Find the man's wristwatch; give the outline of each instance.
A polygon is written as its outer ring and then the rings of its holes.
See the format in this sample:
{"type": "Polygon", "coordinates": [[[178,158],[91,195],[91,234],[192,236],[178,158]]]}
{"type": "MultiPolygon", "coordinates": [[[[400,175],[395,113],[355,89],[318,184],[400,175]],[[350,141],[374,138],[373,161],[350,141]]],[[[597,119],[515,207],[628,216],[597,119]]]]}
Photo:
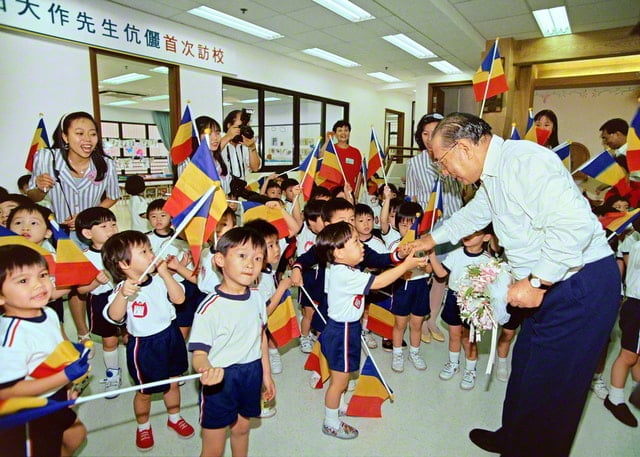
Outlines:
{"type": "Polygon", "coordinates": [[[530,274],[528,277],[529,283],[532,287],[543,290],[547,290],[551,288],[551,285],[549,285],[543,284],[541,280],[537,277],[530,274]]]}

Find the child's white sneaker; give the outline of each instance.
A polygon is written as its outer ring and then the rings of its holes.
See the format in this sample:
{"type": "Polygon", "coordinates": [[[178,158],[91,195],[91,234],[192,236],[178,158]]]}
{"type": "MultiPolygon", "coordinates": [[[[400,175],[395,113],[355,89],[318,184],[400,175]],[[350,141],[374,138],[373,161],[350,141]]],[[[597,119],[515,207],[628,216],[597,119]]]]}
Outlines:
{"type": "Polygon", "coordinates": [[[283,367],[281,359],[279,352],[273,352],[269,351],[269,358],[271,369],[272,374],[278,374],[282,373],[283,369],[283,367]]]}
{"type": "Polygon", "coordinates": [[[404,357],[402,353],[393,353],[392,360],[392,370],[396,372],[403,372],[404,370],[404,357]]]}
{"type": "Polygon", "coordinates": [[[310,335],[304,335],[300,336],[300,350],[304,353],[311,353],[313,348],[314,342],[310,335]]]}
{"type": "Polygon", "coordinates": [[[507,382],[509,377],[509,373],[508,364],[506,363],[502,363],[498,362],[497,367],[496,373],[496,377],[499,381],[506,382],[507,382]]]}
{"type": "Polygon", "coordinates": [[[419,352],[414,352],[410,351],[409,354],[409,359],[417,370],[425,370],[427,369],[427,365],[423,358],[419,352]]]}
{"type": "MultiPolygon", "coordinates": [[[[106,369],[106,377],[99,382],[104,385],[105,392],[112,392],[119,389],[121,386],[121,369],[120,368],[116,369],[106,369]]],[[[104,397],[108,399],[113,399],[119,396],[116,394],[104,397]]]]}
{"type": "Polygon", "coordinates": [[[591,385],[591,389],[599,399],[604,399],[608,396],[609,392],[607,387],[603,379],[601,374],[594,376],[591,385]]]}
{"type": "Polygon", "coordinates": [[[441,371],[439,375],[440,379],[445,380],[450,380],[459,370],[459,363],[456,363],[449,361],[444,366],[441,371]]]}
{"type": "Polygon", "coordinates": [[[460,388],[464,390],[469,390],[473,389],[475,385],[476,371],[475,369],[471,370],[465,369],[464,371],[463,378],[460,384],[460,388]]]}
{"type": "Polygon", "coordinates": [[[374,338],[369,330],[362,330],[362,335],[366,344],[369,349],[374,349],[378,347],[378,344],[374,338]]]}

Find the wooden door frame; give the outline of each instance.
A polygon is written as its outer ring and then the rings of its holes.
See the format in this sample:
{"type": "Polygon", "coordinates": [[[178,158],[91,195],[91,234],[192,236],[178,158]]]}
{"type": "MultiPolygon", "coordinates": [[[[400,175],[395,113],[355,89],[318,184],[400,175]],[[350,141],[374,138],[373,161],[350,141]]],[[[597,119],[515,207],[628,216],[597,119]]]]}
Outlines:
{"type": "Polygon", "coordinates": [[[385,108],[385,134],[384,138],[385,144],[384,146],[386,151],[389,145],[386,144],[387,138],[387,123],[386,119],[388,114],[394,114],[398,116],[397,139],[397,146],[404,147],[404,132],[405,116],[405,112],[401,111],[394,110],[389,108],[385,108]]]}
{"type": "MultiPolygon", "coordinates": [[[[427,112],[430,113],[436,112],[435,107],[433,101],[433,88],[457,87],[462,86],[468,86],[474,83],[470,80],[466,80],[462,81],[443,82],[437,83],[428,83],[427,108],[428,106],[427,112]]],[[[444,115],[446,113],[439,113],[444,115]]]]}

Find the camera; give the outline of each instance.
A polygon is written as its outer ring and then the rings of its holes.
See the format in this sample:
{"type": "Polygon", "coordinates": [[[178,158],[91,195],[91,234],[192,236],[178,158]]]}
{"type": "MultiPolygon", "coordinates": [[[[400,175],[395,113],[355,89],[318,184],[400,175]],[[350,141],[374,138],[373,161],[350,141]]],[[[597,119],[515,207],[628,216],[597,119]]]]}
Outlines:
{"type": "Polygon", "coordinates": [[[248,125],[251,119],[251,113],[244,108],[243,108],[240,115],[241,125],[239,126],[240,130],[240,134],[233,138],[234,143],[240,143],[243,141],[243,137],[249,139],[254,139],[255,134],[252,128],[248,125]]]}

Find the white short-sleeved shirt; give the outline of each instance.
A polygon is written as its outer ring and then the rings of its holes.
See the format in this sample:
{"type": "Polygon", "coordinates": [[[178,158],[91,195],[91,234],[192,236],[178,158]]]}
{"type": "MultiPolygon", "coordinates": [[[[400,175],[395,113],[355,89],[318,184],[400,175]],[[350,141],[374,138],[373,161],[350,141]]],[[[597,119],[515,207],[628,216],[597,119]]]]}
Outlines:
{"type": "Polygon", "coordinates": [[[385,244],[385,245],[390,247],[393,243],[400,240],[401,238],[400,233],[395,228],[391,227],[390,227],[388,232],[386,234],[382,233],[382,238],[385,244]]]}
{"type": "Polygon", "coordinates": [[[134,230],[140,231],[144,233],[148,232],[151,228],[147,218],[145,217],[141,217],[140,214],[145,214],[148,206],[148,202],[142,196],[138,195],[131,195],[129,201],[129,205],[131,220],[131,229],[134,230]]]}
{"type": "Polygon", "coordinates": [[[305,221],[300,232],[296,237],[296,257],[298,257],[305,253],[314,246],[316,241],[317,235],[310,230],[305,221]]]}
{"type": "MultiPolygon", "coordinates": [[[[184,254],[190,252],[189,246],[187,242],[179,238],[177,238],[172,241],[170,246],[165,249],[162,256],[165,260],[169,256],[174,256],[181,260],[184,254]]],[[[155,231],[147,232],[147,236],[150,242],[153,252],[157,255],[174,234],[173,231],[167,235],[158,235],[155,231]]],[[[184,280],[184,278],[176,272],[173,276],[176,281],[180,282],[184,280]]],[[[191,261],[187,266],[187,268],[193,268],[193,264],[191,261]]]]}
{"type": "Polygon", "coordinates": [[[341,264],[330,264],[326,270],[325,277],[324,289],[327,294],[328,306],[328,317],[337,322],[354,322],[359,320],[363,315],[365,303],[365,295],[367,295],[375,278],[372,274],[363,272],[349,266],[341,264]]]}
{"type": "Polygon", "coordinates": [[[217,288],[215,293],[211,294],[200,304],[196,313],[190,335],[188,347],[189,351],[201,350],[208,354],[208,359],[213,367],[226,367],[236,364],[243,364],[252,362],[262,357],[261,343],[262,335],[262,330],[267,321],[266,307],[261,295],[256,289],[247,289],[243,295],[232,295],[224,293],[217,288]]]}
{"type": "MultiPolygon", "coordinates": [[[[156,334],[167,328],[176,317],[176,311],[168,296],[168,292],[163,279],[156,274],[148,277],[140,286],[139,292],[127,300],[126,315],[126,324],[128,332],[135,337],[143,337],[156,334]]],[[[122,323],[109,318],[108,311],[111,304],[125,283],[121,282],[115,288],[109,297],[108,302],[103,311],[103,315],[107,321],[117,324],[122,323]]],[[[184,291],[184,285],[180,284],[184,291]]]]}
{"type": "Polygon", "coordinates": [[[624,255],[629,253],[631,248],[636,242],[640,240],[640,234],[634,230],[632,230],[625,234],[624,239],[619,242],[616,254],[616,258],[623,258],[624,255]]]}
{"type": "MultiPolygon", "coordinates": [[[[3,337],[0,343],[0,360],[2,360],[2,368],[0,372],[0,385],[25,379],[32,379],[29,375],[48,357],[63,340],[59,320],[54,310],[48,307],[43,307],[41,316],[34,318],[0,317],[0,333],[3,337]]],[[[47,394],[55,392],[57,388],[47,394]]]]}
{"type": "Polygon", "coordinates": [[[626,276],[625,280],[626,284],[626,296],[638,299],[640,299],[640,241],[636,241],[630,248],[626,272],[626,276]]]}
{"type": "MultiPolygon", "coordinates": [[[[104,271],[104,267],[101,255],[101,252],[90,247],[90,248],[84,250],[85,255],[97,270],[104,271]]],[[[89,293],[93,295],[97,295],[105,293],[111,291],[114,287],[113,281],[109,281],[108,283],[100,285],[89,293]]]]}
{"type": "Polygon", "coordinates": [[[387,248],[383,240],[373,235],[363,243],[373,250],[378,253],[388,253],[392,251],[387,248]]]}
{"type": "Polygon", "coordinates": [[[445,268],[449,271],[449,277],[448,282],[449,288],[454,292],[458,290],[458,282],[466,273],[466,266],[486,263],[492,259],[491,255],[488,252],[484,251],[478,254],[468,253],[464,247],[456,249],[448,254],[442,263],[445,268]]]}
{"type": "Polygon", "coordinates": [[[222,278],[221,272],[217,269],[213,263],[213,254],[209,248],[203,248],[201,252],[197,282],[198,289],[204,293],[209,294],[215,292],[215,288],[221,283],[222,278]]]}
{"type": "Polygon", "coordinates": [[[257,285],[257,289],[263,299],[263,302],[267,305],[275,293],[277,288],[276,279],[274,273],[270,267],[266,268],[268,269],[262,271],[259,277],[259,280],[257,285]]]}

